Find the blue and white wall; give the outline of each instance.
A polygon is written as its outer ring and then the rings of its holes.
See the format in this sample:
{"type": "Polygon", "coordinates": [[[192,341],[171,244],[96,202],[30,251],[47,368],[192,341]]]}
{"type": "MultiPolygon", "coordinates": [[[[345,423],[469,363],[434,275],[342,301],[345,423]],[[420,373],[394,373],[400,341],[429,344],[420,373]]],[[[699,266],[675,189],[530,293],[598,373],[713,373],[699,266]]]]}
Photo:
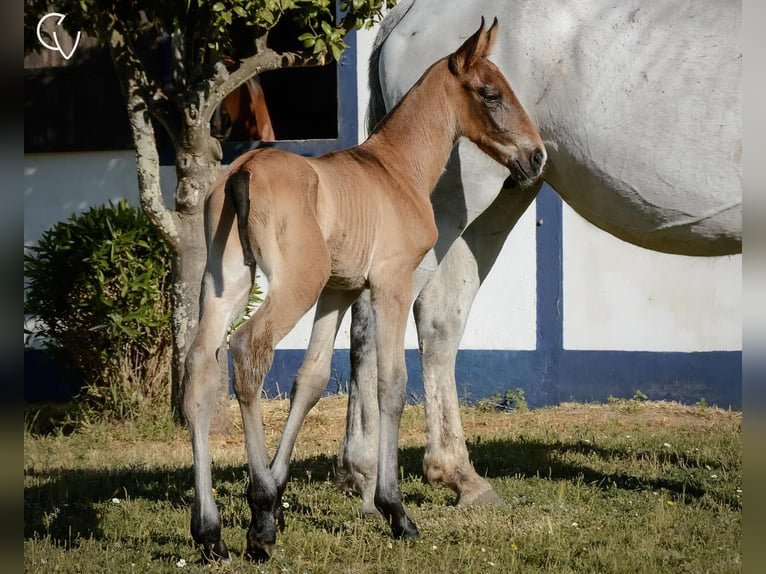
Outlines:
{"type": "MultiPolygon", "coordinates": [[[[473,307],[458,359],[458,395],[472,400],[521,387],[532,405],[554,404],[566,400],[604,400],[609,396],[631,397],[638,390],[652,397],[695,402],[701,398],[723,406],[741,406],[741,329],[742,317],[741,256],[697,258],[660,254],[629,245],[591,226],[560,201],[548,187],[515,227],[473,307]]],[[[24,156],[25,244],[34,243],[47,227],[93,205],[124,197],[137,204],[135,165],[132,151],[84,153],[32,154],[24,156]]],[[[367,60],[375,30],[358,32],[352,45],[357,52],[344,55],[344,67],[357,74],[346,77],[342,97],[359,105],[344,106],[344,124],[364,139],[367,89],[367,60]]],[[[267,381],[268,393],[288,391],[308,340],[312,318],[310,312],[279,345],[274,368],[267,381]]],[[[348,380],[349,321],[347,317],[339,334],[331,392],[348,380]]],[[[411,320],[406,338],[411,397],[423,396],[415,330],[411,320]]],[[[170,206],[175,179],[173,166],[162,167],[162,185],[170,206]]]]}

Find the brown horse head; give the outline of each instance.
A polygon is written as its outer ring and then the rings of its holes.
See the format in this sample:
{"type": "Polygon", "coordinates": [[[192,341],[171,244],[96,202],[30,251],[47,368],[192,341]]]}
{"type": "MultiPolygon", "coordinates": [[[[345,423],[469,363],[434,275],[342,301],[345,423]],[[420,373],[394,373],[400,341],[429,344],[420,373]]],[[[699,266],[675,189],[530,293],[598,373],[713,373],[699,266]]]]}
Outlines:
{"type": "Polygon", "coordinates": [[[459,49],[448,57],[448,68],[458,81],[462,94],[460,99],[462,108],[460,130],[463,135],[478,145],[480,149],[510,170],[512,178],[521,183],[536,179],[541,173],[547,157],[543,143],[536,127],[525,111],[506,79],[495,64],[488,59],[496,39],[498,28],[497,17],[489,29],[485,29],[483,16],[481,26],[459,49]]]}

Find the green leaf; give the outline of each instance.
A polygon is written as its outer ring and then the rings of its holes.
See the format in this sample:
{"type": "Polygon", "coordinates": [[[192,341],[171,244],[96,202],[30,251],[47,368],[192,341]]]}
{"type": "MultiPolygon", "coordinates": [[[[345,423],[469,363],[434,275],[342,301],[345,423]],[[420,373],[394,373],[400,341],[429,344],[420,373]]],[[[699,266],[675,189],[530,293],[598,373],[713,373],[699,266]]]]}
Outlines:
{"type": "Polygon", "coordinates": [[[338,62],[340,62],[340,58],[342,54],[344,47],[343,45],[333,44],[331,45],[331,49],[333,56],[333,58],[338,62]]]}

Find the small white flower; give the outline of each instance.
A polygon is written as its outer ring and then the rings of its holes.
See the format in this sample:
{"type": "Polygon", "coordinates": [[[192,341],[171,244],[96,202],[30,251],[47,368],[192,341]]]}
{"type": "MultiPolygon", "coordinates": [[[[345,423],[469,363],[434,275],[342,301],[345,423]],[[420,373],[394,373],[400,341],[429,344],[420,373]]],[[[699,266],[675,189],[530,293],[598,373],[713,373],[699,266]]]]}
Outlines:
{"type": "Polygon", "coordinates": [[[716,474],[712,474],[711,477],[713,479],[717,479],[718,477],[718,475],[716,474]]]}
{"type": "Polygon", "coordinates": [[[291,506],[290,505],[287,501],[283,501],[282,504],[283,509],[287,509],[291,506]]]}
{"type": "Polygon", "coordinates": [[[121,500],[120,499],[115,497],[116,498],[112,498],[111,502],[114,504],[120,504],[121,502],[121,500]]]}
{"type": "Polygon", "coordinates": [[[488,564],[490,566],[495,566],[495,563],[491,561],[489,561],[488,564]]]}
{"type": "Polygon", "coordinates": [[[737,490],[736,488],[736,493],[738,494],[742,494],[742,490],[743,489],[739,488],[737,490]]]}
{"type": "Polygon", "coordinates": [[[432,545],[431,548],[432,551],[436,551],[438,549],[436,545],[432,545]]]}
{"type": "Polygon", "coordinates": [[[187,564],[185,559],[181,558],[176,562],[176,567],[179,568],[184,568],[187,564]]]}
{"type": "Polygon", "coordinates": [[[710,471],[711,470],[713,469],[710,466],[706,464],[705,467],[705,469],[710,471]]]}
{"type": "Polygon", "coordinates": [[[578,527],[578,523],[576,522],[572,522],[571,525],[572,527],[576,528],[578,527]]]}
{"type": "Polygon", "coordinates": [[[487,552],[486,551],[486,550],[483,546],[481,549],[482,554],[483,553],[487,552]]]}
{"type": "Polygon", "coordinates": [[[588,439],[583,439],[583,442],[587,444],[589,444],[592,442],[588,439]]]}
{"type": "Polygon", "coordinates": [[[661,445],[665,448],[671,448],[671,444],[670,444],[666,442],[661,445]]]}
{"type": "Polygon", "coordinates": [[[393,544],[389,541],[387,544],[387,548],[390,549],[394,548],[393,547],[393,544]]]}

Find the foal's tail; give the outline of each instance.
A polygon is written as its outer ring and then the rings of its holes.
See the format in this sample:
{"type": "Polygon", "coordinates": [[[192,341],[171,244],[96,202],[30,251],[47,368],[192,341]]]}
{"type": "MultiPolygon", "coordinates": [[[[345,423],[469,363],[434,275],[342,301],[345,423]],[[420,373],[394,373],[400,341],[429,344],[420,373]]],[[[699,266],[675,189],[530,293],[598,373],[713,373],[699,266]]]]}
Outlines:
{"type": "Polygon", "coordinates": [[[236,215],[238,232],[244,255],[244,263],[248,266],[254,266],[256,263],[252,249],[249,234],[249,228],[248,224],[250,205],[250,179],[251,175],[249,171],[241,169],[231,174],[228,178],[225,185],[225,192],[231,200],[234,205],[236,215]]]}

